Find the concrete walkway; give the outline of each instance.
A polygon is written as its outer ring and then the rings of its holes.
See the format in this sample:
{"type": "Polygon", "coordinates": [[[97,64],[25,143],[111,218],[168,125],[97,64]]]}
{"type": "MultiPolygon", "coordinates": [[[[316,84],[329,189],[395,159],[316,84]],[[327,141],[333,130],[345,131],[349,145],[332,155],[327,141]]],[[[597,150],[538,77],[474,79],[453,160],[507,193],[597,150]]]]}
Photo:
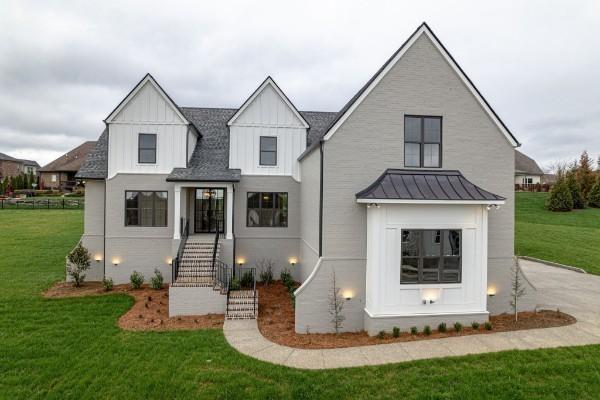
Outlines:
{"type": "Polygon", "coordinates": [[[320,350],[297,349],[273,343],[264,338],[258,329],[256,320],[225,320],[224,333],[229,344],[242,353],[260,360],[296,368],[312,369],[335,368],[374,365],[449,356],[457,356],[517,349],[521,350],[592,344],[600,344],[600,276],[589,275],[523,260],[521,266],[531,283],[537,288],[538,304],[544,308],[557,308],[577,318],[578,323],[562,327],[487,334],[357,347],[320,350]]]}

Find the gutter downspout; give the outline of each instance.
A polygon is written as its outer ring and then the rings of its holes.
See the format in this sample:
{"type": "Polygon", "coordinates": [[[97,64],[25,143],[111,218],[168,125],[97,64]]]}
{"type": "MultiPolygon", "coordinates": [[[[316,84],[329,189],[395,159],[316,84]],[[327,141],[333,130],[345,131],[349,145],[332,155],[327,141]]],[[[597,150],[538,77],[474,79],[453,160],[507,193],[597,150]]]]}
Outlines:
{"type": "Polygon", "coordinates": [[[320,201],[319,208],[319,257],[322,257],[323,253],[323,193],[324,181],[323,183],[324,177],[324,144],[323,140],[320,140],[319,149],[320,147],[320,198],[319,203],[320,201]]]}

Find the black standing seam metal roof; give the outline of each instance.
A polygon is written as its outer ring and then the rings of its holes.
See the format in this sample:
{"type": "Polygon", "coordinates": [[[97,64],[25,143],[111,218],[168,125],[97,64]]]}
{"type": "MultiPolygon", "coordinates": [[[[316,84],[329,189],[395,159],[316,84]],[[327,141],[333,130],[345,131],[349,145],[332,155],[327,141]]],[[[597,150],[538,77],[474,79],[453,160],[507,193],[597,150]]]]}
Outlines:
{"type": "Polygon", "coordinates": [[[399,169],[387,169],[378,179],[365,189],[356,194],[356,199],[375,200],[411,200],[464,201],[505,201],[504,197],[489,192],[477,186],[468,180],[458,170],[421,170],[399,169]]]}

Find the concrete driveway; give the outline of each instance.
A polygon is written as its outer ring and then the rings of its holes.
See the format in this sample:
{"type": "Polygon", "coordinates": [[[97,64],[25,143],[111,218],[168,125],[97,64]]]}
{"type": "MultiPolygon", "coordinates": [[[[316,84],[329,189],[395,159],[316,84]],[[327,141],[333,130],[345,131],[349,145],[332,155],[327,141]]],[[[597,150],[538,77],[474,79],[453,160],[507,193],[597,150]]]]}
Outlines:
{"type": "Polygon", "coordinates": [[[225,320],[224,333],[230,345],[242,353],[257,359],[290,367],[310,369],[336,368],[383,364],[431,358],[483,353],[517,349],[521,350],[592,344],[600,344],[600,276],[585,274],[529,261],[521,260],[521,266],[529,281],[537,288],[539,308],[559,309],[577,318],[578,323],[563,327],[506,332],[398,343],[334,349],[320,350],[297,349],[273,343],[264,338],[259,332],[256,320],[225,320]]]}

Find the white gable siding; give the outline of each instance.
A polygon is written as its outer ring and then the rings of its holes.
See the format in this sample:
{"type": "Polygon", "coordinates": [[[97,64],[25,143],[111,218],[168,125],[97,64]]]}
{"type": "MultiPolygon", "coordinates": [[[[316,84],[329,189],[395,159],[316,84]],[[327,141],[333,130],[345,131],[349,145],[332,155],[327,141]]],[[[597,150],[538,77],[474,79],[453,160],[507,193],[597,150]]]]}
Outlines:
{"type": "Polygon", "coordinates": [[[147,81],[138,91],[134,97],[124,106],[111,122],[115,123],[128,122],[144,122],[174,124],[184,124],[185,122],[179,116],[176,111],[172,106],[154,86],[150,81],[147,81]]]}
{"type": "Polygon", "coordinates": [[[111,178],[120,173],[169,174],[175,167],[186,167],[188,154],[192,151],[188,146],[196,143],[194,139],[188,139],[188,124],[180,118],[177,111],[150,81],[146,81],[133,97],[129,100],[109,123],[108,177],[111,178]],[[138,133],[149,133],[157,135],[157,152],[155,164],[138,164],[138,133]]]}
{"type": "Polygon", "coordinates": [[[300,180],[300,170],[297,158],[306,149],[306,139],[307,131],[301,121],[272,86],[268,84],[252,101],[235,120],[230,127],[230,168],[240,168],[243,175],[284,175],[291,176],[298,181],[300,180]],[[260,136],[272,136],[277,137],[277,166],[260,166],[260,136]]]}
{"type": "Polygon", "coordinates": [[[187,158],[188,162],[190,160],[197,143],[198,138],[197,134],[193,131],[189,129],[187,141],[188,139],[187,147],[188,151],[187,158]]]}

